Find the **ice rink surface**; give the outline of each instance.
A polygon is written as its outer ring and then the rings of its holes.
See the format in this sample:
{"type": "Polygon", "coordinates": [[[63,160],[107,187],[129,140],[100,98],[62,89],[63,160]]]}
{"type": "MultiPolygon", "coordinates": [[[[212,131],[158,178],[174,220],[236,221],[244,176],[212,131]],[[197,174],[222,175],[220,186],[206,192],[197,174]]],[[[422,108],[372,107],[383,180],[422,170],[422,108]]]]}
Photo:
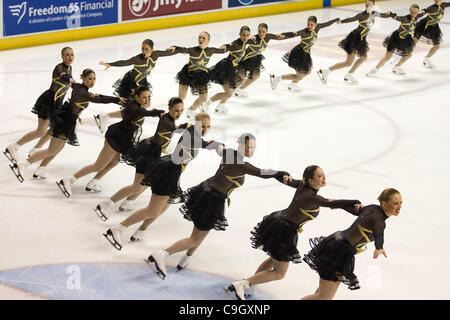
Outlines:
{"type": "MultiPolygon", "coordinates": [[[[270,42],[266,51],[262,76],[248,91],[249,98],[232,97],[228,102],[229,114],[212,114],[212,128],[206,138],[224,142],[231,147],[236,147],[234,140],[241,132],[252,132],[257,138],[257,150],[250,162],[259,167],[286,170],[299,179],[305,167],[313,163],[321,166],[327,176],[327,186],[318,192],[322,196],[335,199],[358,199],[364,204],[377,203],[378,194],[386,187],[394,187],[402,193],[403,205],[400,216],[387,219],[384,247],[388,257],[372,258],[374,246],[369,243],[367,251],[357,255],[355,272],[361,283],[361,290],[351,291],[342,285],[335,299],[449,299],[450,242],[448,236],[450,221],[447,205],[450,192],[450,116],[448,94],[450,87],[450,23],[448,10],[440,25],[445,37],[442,47],[432,60],[438,68],[430,71],[421,65],[429,46],[419,43],[413,56],[404,66],[405,76],[393,75],[389,62],[373,79],[364,76],[386,52],[381,41],[400,25],[392,19],[378,18],[368,38],[370,49],[368,61],[357,70],[358,86],[344,84],[345,69],[332,72],[327,85],[323,85],[316,74],[317,70],[343,60],[346,54],[337,45],[358,23],[335,25],[320,31],[318,40],[311,51],[314,65],[312,74],[299,83],[303,91],[299,93],[289,91],[285,80],[273,92],[269,82],[269,73],[285,74],[293,72],[280,57],[298,43],[299,38],[270,42]]],[[[93,113],[118,110],[117,105],[91,104],[82,114],[83,125],[78,126],[79,147],[67,146],[49,166],[49,178],[45,181],[30,180],[35,165],[28,169],[25,183],[19,183],[9,169],[7,158],[1,157],[0,196],[3,211],[0,217],[0,299],[179,299],[178,293],[183,292],[182,299],[228,299],[221,287],[233,280],[249,277],[267,256],[264,252],[251,248],[250,231],[267,214],[288,207],[295,190],[272,180],[262,180],[248,175],[244,186],[233,192],[231,204],[226,213],[230,225],[225,232],[212,231],[194,256],[188,271],[175,274],[174,269],[182,254],[168,257],[169,279],[163,284],[143,261],[153,250],[163,248],[191,233],[192,226],[178,211],[179,205],[174,205],[148,229],[145,241],[126,245],[119,253],[101,235],[108,227],[121,221],[129,214],[118,213],[105,223],[99,220],[91,208],[133,180],[134,169],[122,163],[102,179],[103,192],[96,194],[86,193],[83,188],[92,176],[81,178],[75,186],[73,196],[66,200],[54,182],[94,161],[102,147],[104,139],[94,124],[93,113]]],[[[51,71],[59,61],[62,46],[71,46],[76,54],[72,72],[76,80],[83,69],[92,67],[97,73],[97,82],[91,92],[111,95],[113,82],[132,67],[104,69],[97,62],[127,59],[139,53],[142,40],[152,38],[156,49],[164,49],[172,45],[196,46],[198,32],[205,30],[211,33],[210,46],[218,46],[236,40],[241,25],[249,25],[254,35],[260,22],[268,23],[271,34],[304,29],[308,15],[316,15],[321,23],[336,17],[346,18],[364,10],[364,4],[194,26],[65,43],[0,52],[0,104],[1,110],[0,143],[2,150],[37,125],[36,117],[30,110],[38,96],[49,87],[51,71]]],[[[284,280],[258,285],[256,299],[298,299],[315,291],[319,277],[305,263],[291,264],[284,280]]],[[[149,79],[153,87],[152,106],[165,109],[168,99],[179,92],[174,77],[188,60],[188,55],[178,55],[159,59],[149,79]]],[[[344,211],[322,208],[318,218],[306,224],[299,236],[298,249],[302,255],[309,250],[308,239],[346,229],[356,218],[344,211]]],[[[191,187],[214,174],[220,161],[214,152],[202,151],[181,176],[181,188],[191,187]]],[[[392,10],[401,15],[408,14],[409,0],[377,1],[380,12],[392,10]]],[[[149,117],[144,124],[144,136],[152,136],[157,121],[149,117]]],[[[151,191],[147,191],[137,200],[136,208],[147,206],[151,191]]],[[[220,86],[212,84],[210,96],[222,90],[220,86]]],[[[21,151],[24,157],[35,142],[30,142],[21,151]]],[[[213,55],[210,66],[221,59],[223,55],[213,55]]],[[[189,94],[185,102],[186,109],[195,98],[189,94]]],[[[416,1],[422,9],[433,1],[416,1]]],[[[136,224],[126,231],[129,236],[136,228],[136,224]]],[[[187,121],[184,115],[179,123],[187,121]]]]}

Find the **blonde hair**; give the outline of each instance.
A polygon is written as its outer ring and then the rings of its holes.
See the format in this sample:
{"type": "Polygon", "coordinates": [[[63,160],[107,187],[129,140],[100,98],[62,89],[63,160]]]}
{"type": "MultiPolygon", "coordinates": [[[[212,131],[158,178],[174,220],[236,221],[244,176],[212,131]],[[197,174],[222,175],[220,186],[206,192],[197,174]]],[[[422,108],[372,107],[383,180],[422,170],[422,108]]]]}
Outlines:
{"type": "Polygon", "coordinates": [[[198,113],[195,117],[195,121],[201,121],[205,119],[209,119],[209,120],[211,119],[209,114],[205,112],[202,112],[198,113]]]}
{"type": "Polygon", "coordinates": [[[377,198],[380,203],[383,202],[388,202],[394,194],[399,194],[401,193],[397,190],[393,188],[386,188],[388,189],[384,189],[381,194],[377,198]]]}

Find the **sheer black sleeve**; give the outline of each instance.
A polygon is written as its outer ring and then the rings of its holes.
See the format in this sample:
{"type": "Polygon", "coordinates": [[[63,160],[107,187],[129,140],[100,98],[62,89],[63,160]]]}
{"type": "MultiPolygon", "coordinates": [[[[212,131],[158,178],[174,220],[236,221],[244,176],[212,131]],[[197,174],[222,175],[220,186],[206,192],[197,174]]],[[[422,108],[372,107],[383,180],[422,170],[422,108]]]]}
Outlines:
{"type": "Polygon", "coordinates": [[[353,17],[347,18],[340,21],[343,23],[348,23],[360,20],[361,17],[362,19],[363,13],[360,13],[358,14],[353,17]]]}
{"type": "Polygon", "coordinates": [[[345,209],[361,203],[359,200],[331,200],[331,201],[319,195],[315,195],[314,199],[317,204],[322,207],[328,207],[332,209],[340,208],[345,210],[345,209]]]}
{"type": "Polygon", "coordinates": [[[247,174],[261,178],[265,179],[272,178],[277,178],[278,181],[282,182],[283,182],[283,178],[282,178],[284,175],[288,175],[290,174],[284,171],[278,171],[271,169],[261,169],[254,166],[247,162],[243,163],[245,164],[239,164],[240,168],[244,171],[245,174],[247,174]],[[279,179],[281,178],[281,181],[279,179]]]}
{"type": "Polygon", "coordinates": [[[141,55],[137,55],[127,60],[121,60],[113,62],[108,62],[107,64],[111,66],[117,66],[117,67],[133,65],[139,62],[140,56],[141,55]]]}
{"type": "Polygon", "coordinates": [[[322,28],[325,28],[330,26],[339,20],[339,18],[334,18],[336,19],[333,19],[327,22],[323,23],[321,23],[317,24],[316,28],[316,32],[322,28]]]}
{"type": "Polygon", "coordinates": [[[374,223],[374,231],[373,235],[374,235],[375,248],[378,250],[383,249],[384,242],[384,238],[385,220],[383,219],[376,219],[374,223]]]}

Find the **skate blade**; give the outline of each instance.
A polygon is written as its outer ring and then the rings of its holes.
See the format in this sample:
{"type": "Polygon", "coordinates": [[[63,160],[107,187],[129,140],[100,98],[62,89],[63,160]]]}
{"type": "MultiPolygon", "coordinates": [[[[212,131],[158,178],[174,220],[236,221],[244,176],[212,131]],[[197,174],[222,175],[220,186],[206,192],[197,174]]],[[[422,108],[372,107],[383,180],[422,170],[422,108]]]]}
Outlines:
{"type": "Polygon", "coordinates": [[[59,182],[57,181],[56,183],[61,191],[67,199],[68,198],[70,197],[70,195],[66,190],[64,187],[63,183],[61,181],[59,182]]]}
{"type": "Polygon", "coordinates": [[[20,173],[19,173],[18,169],[17,164],[13,164],[15,165],[9,165],[10,168],[16,177],[18,179],[20,183],[23,183],[24,179],[20,173]]]}
{"type": "Polygon", "coordinates": [[[106,234],[105,232],[103,235],[109,242],[113,247],[119,251],[121,251],[122,247],[120,244],[115,241],[112,234],[110,230],[108,230],[106,234]],[[111,236],[114,239],[110,239],[111,236]]]}
{"type": "Polygon", "coordinates": [[[94,115],[94,119],[101,134],[103,134],[104,131],[103,130],[100,125],[100,119],[99,115],[94,115]]]}
{"type": "Polygon", "coordinates": [[[158,276],[159,277],[163,280],[165,280],[166,276],[160,269],[156,262],[152,256],[151,256],[147,259],[144,258],[144,259],[151,268],[158,276]]]}
{"type": "Polygon", "coordinates": [[[121,212],[125,212],[132,211],[132,209],[125,209],[121,207],[119,207],[118,211],[121,212]]]}
{"type": "Polygon", "coordinates": [[[43,177],[38,175],[33,174],[33,180],[43,180],[47,179],[47,177],[43,177]]]}
{"type": "Polygon", "coordinates": [[[321,73],[319,72],[317,72],[319,79],[323,82],[321,83],[326,84],[326,82],[321,73]]]}
{"type": "Polygon", "coordinates": [[[85,189],[86,192],[97,193],[101,192],[103,190],[99,190],[91,189],[87,187],[85,189]]]}
{"type": "Polygon", "coordinates": [[[186,267],[183,267],[179,265],[177,265],[176,268],[177,269],[176,272],[179,272],[185,270],[186,267]]]}
{"type": "Polygon", "coordinates": [[[104,222],[109,218],[107,217],[101,212],[100,207],[98,204],[96,208],[94,208],[94,211],[100,219],[104,222]]]}
{"type": "Polygon", "coordinates": [[[3,152],[3,153],[8,160],[14,164],[16,163],[16,159],[15,161],[7,150],[6,148],[3,152]]]}
{"type": "Polygon", "coordinates": [[[138,238],[136,238],[133,236],[130,237],[130,242],[137,242],[142,240],[138,238]]]}
{"type": "Polygon", "coordinates": [[[223,288],[223,289],[228,296],[233,300],[241,300],[235,293],[234,287],[231,285],[227,286],[229,287],[223,288]]]}

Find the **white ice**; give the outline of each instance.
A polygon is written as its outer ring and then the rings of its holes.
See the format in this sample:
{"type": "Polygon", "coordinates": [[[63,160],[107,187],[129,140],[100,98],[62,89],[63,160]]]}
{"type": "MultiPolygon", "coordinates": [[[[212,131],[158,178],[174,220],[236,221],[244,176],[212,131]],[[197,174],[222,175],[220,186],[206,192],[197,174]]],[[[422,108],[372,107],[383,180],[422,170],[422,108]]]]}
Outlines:
{"type": "MultiPolygon", "coordinates": [[[[249,98],[232,97],[229,101],[229,115],[212,114],[212,128],[205,139],[215,139],[235,148],[234,138],[244,132],[253,132],[257,138],[257,151],[251,163],[260,167],[286,170],[298,179],[307,165],[318,164],[325,170],[328,185],[318,193],[329,198],[360,199],[363,204],[377,203],[377,197],[384,188],[393,187],[402,192],[403,204],[400,216],[387,219],[384,245],[387,255],[372,259],[374,247],[371,243],[367,251],[356,256],[356,273],[361,283],[361,290],[351,291],[342,284],[335,299],[448,299],[450,260],[450,220],[447,205],[450,189],[450,116],[448,98],[450,68],[449,61],[450,14],[448,10],[440,25],[445,37],[442,47],[432,59],[438,68],[429,71],[421,64],[429,46],[419,43],[412,58],[404,66],[407,76],[393,75],[389,62],[373,79],[364,76],[384,54],[382,39],[398,27],[398,21],[378,18],[368,38],[370,45],[369,60],[355,72],[361,85],[351,86],[343,82],[345,70],[333,71],[327,85],[322,84],[316,74],[317,70],[343,60],[345,55],[336,43],[356,27],[356,23],[336,25],[321,30],[312,52],[314,67],[313,73],[299,83],[303,93],[289,92],[285,81],[273,92],[269,83],[269,73],[292,73],[291,69],[281,60],[283,54],[298,43],[299,38],[283,41],[271,41],[266,51],[262,77],[248,90],[249,98]]],[[[49,167],[49,178],[45,181],[30,181],[35,165],[27,171],[26,182],[20,184],[9,170],[7,159],[2,156],[0,191],[2,210],[0,217],[0,271],[47,264],[95,262],[123,262],[140,263],[152,251],[164,247],[190,234],[193,225],[182,218],[177,205],[173,206],[148,229],[148,236],[145,242],[129,245],[119,253],[105,241],[102,234],[108,227],[123,220],[127,215],[117,214],[105,223],[100,222],[92,209],[97,202],[110,196],[121,187],[132,182],[134,169],[122,163],[102,180],[103,193],[87,194],[83,190],[90,177],[79,179],[69,200],[64,198],[54,182],[95,161],[104,141],[91,119],[96,112],[118,110],[114,105],[91,104],[81,117],[84,122],[79,128],[80,147],[67,146],[49,167]]],[[[49,86],[51,70],[60,60],[60,48],[70,46],[75,50],[74,75],[76,79],[84,68],[93,68],[97,73],[97,83],[91,91],[111,95],[113,82],[130,68],[112,68],[106,71],[97,63],[128,58],[140,52],[141,41],[146,38],[154,39],[156,49],[164,49],[172,45],[195,46],[198,33],[204,30],[211,32],[211,46],[218,46],[236,39],[241,25],[249,25],[254,35],[260,22],[267,22],[271,33],[300,30],[305,27],[307,16],[316,15],[321,22],[337,17],[349,17],[364,9],[364,4],[216,23],[20,49],[0,52],[0,100],[1,112],[0,143],[3,149],[37,125],[36,116],[29,111],[36,99],[49,86]]],[[[245,185],[233,192],[231,205],[226,214],[230,225],[225,232],[211,232],[192,260],[190,269],[223,276],[232,280],[251,276],[267,255],[250,247],[250,232],[265,214],[288,207],[295,190],[273,180],[264,180],[247,176],[245,185]]],[[[259,285],[259,289],[274,299],[298,299],[317,290],[318,276],[304,263],[291,264],[284,280],[259,285]]],[[[152,106],[164,108],[169,98],[178,94],[178,87],[174,77],[188,60],[186,54],[159,59],[150,79],[153,89],[152,106]]],[[[298,250],[303,254],[309,250],[308,238],[327,234],[349,227],[355,217],[341,210],[322,209],[318,218],[306,224],[299,235],[298,250]]],[[[200,156],[190,164],[180,180],[183,189],[197,184],[215,172],[220,159],[212,152],[201,151],[200,156]]],[[[376,3],[381,11],[391,10],[405,16],[408,12],[409,1],[393,0],[376,3]]],[[[0,299],[36,299],[40,297],[0,284],[0,299]]],[[[146,137],[153,134],[156,120],[147,118],[144,127],[146,137]]],[[[151,195],[149,190],[137,200],[137,208],[146,206],[151,195]]],[[[182,255],[178,254],[168,258],[168,267],[174,267],[182,255]]],[[[212,84],[210,95],[221,91],[221,86],[212,84]]],[[[189,94],[185,102],[186,109],[195,99],[189,94]]],[[[422,9],[433,2],[417,0],[422,9]]],[[[32,146],[33,142],[22,148],[23,157],[32,146]]],[[[210,66],[224,56],[216,55],[211,59],[210,66]]],[[[133,233],[137,225],[129,228],[128,233],[133,233]]]]}

